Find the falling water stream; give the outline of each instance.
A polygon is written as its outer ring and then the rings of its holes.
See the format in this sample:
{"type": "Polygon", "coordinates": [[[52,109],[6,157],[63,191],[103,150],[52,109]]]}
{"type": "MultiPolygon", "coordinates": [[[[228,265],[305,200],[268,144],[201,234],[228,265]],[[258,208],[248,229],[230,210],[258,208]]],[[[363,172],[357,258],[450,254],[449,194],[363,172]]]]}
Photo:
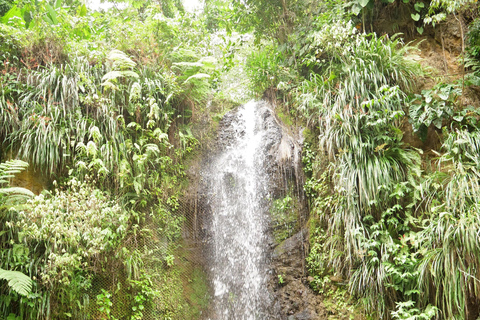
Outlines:
{"type": "Polygon", "coordinates": [[[213,294],[213,310],[210,320],[246,319],[251,320],[275,318],[270,314],[272,300],[267,289],[268,268],[267,264],[268,240],[267,236],[268,214],[268,176],[264,169],[265,153],[263,149],[265,133],[258,110],[259,103],[249,102],[238,110],[235,119],[228,124],[229,135],[224,148],[212,161],[208,176],[210,188],[211,222],[209,228],[211,253],[210,266],[213,294]]]}

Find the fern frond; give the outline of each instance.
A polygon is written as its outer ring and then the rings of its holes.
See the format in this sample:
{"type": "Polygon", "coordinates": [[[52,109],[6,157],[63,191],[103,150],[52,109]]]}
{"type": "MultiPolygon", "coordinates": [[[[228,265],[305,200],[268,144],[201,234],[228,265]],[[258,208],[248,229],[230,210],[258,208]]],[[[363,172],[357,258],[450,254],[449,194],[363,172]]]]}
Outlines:
{"type": "Polygon", "coordinates": [[[0,188],[0,194],[4,194],[8,196],[18,195],[28,197],[33,197],[35,196],[33,192],[25,188],[19,187],[10,187],[6,188],[0,188]]]}
{"type": "Polygon", "coordinates": [[[28,163],[25,162],[20,160],[9,160],[0,164],[0,184],[8,183],[8,179],[14,177],[14,174],[18,173],[22,171],[28,167],[28,163]]]}
{"type": "MultiPolygon", "coordinates": [[[[5,205],[10,206],[35,196],[29,189],[18,187],[0,187],[0,199],[1,197],[0,205],[4,206],[5,205]]],[[[0,184],[7,184],[9,178],[13,178],[15,173],[18,173],[24,170],[29,164],[25,162],[20,160],[10,160],[0,164],[0,184]]]]}
{"type": "Polygon", "coordinates": [[[123,52],[119,50],[113,50],[108,54],[107,59],[112,61],[113,62],[112,69],[114,70],[118,70],[133,69],[136,65],[136,63],[131,59],[123,52]]]}
{"type": "Polygon", "coordinates": [[[21,295],[26,296],[32,291],[33,281],[31,278],[21,272],[15,271],[5,270],[0,268],[0,279],[6,280],[11,289],[21,295]]]}
{"type": "Polygon", "coordinates": [[[191,76],[186,79],[185,83],[186,83],[193,79],[193,80],[198,79],[210,78],[210,75],[202,73],[198,73],[196,74],[191,76]]]}
{"type": "Polygon", "coordinates": [[[138,74],[132,71],[111,71],[104,75],[104,76],[102,79],[103,82],[109,82],[118,78],[129,77],[135,78],[139,78],[138,74]]]}

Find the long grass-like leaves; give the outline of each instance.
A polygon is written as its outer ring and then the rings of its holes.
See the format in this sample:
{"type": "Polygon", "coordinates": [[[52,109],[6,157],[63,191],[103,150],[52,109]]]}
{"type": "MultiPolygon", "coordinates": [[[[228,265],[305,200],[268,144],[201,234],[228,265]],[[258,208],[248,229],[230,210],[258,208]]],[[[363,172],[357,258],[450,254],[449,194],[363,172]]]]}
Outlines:
{"type": "Polygon", "coordinates": [[[445,318],[452,319],[466,319],[470,301],[480,295],[480,206],[477,201],[480,197],[479,169],[480,133],[475,131],[458,130],[449,134],[443,145],[443,149],[447,151],[439,158],[440,172],[435,174],[428,180],[427,184],[434,196],[428,198],[427,208],[432,213],[429,222],[421,232],[421,240],[420,245],[426,252],[419,267],[420,272],[419,283],[421,289],[426,297],[431,297],[436,306],[443,312],[445,318]]]}
{"type": "MultiPolygon", "coordinates": [[[[328,236],[325,248],[330,254],[330,262],[334,269],[350,277],[350,289],[353,294],[367,298],[366,305],[371,312],[377,313],[379,317],[389,317],[389,310],[394,308],[398,292],[385,284],[391,282],[385,269],[385,263],[390,263],[391,258],[386,244],[379,245],[384,239],[378,241],[376,231],[371,228],[374,223],[380,223],[385,211],[396,205],[396,198],[390,197],[394,186],[410,180],[419,173],[420,156],[417,151],[404,148],[401,142],[400,124],[406,99],[405,92],[411,85],[420,67],[407,55],[414,48],[401,45],[400,40],[361,34],[357,36],[354,31],[350,36],[336,34],[332,37],[320,34],[318,39],[330,39],[325,43],[318,44],[326,61],[322,66],[320,75],[313,73],[301,86],[302,93],[299,100],[299,108],[308,119],[311,125],[317,125],[321,128],[319,140],[320,147],[334,164],[333,182],[335,190],[340,196],[338,204],[323,216],[328,236]],[[327,42],[342,37],[340,45],[327,42]],[[376,247],[369,248],[371,242],[376,243],[376,247]],[[367,255],[366,250],[372,251],[367,255]]],[[[397,237],[395,228],[383,222],[385,230],[390,230],[389,241],[393,245],[392,237],[397,237]]]]}

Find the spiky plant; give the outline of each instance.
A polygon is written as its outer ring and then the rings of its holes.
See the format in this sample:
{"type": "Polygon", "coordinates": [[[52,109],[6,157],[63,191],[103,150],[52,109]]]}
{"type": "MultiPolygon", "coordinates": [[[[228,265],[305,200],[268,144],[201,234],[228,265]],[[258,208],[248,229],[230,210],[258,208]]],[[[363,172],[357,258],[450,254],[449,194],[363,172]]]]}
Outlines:
{"type": "Polygon", "coordinates": [[[60,173],[68,165],[72,165],[77,157],[77,146],[95,140],[109,170],[113,168],[118,161],[122,151],[123,137],[119,124],[122,117],[121,110],[115,110],[106,98],[102,98],[98,90],[104,70],[102,66],[91,66],[86,60],[79,58],[63,66],[53,66],[37,71],[31,71],[28,77],[28,84],[30,88],[21,94],[16,105],[17,117],[23,120],[13,128],[14,121],[10,121],[11,129],[5,132],[11,147],[18,152],[21,157],[31,162],[35,168],[53,174],[60,173]]]}
{"type": "Polygon", "coordinates": [[[378,37],[374,34],[356,34],[355,28],[347,23],[338,23],[332,26],[327,26],[312,35],[312,42],[309,49],[313,57],[307,55],[304,59],[304,64],[308,64],[311,68],[319,69],[320,72],[310,73],[307,80],[302,83],[298,97],[299,108],[305,117],[309,118],[312,125],[319,123],[322,125],[330,121],[332,115],[343,113],[352,114],[359,110],[361,103],[365,100],[375,99],[384,86],[399,86],[400,90],[404,91],[410,88],[415,77],[423,73],[416,59],[414,52],[416,48],[408,45],[404,45],[398,37],[378,37]],[[311,60],[317,62],[311,67],[311,60]]]}
{"type": "Polygon", "coordinates": [[[419,283],[425,297],[431,297],[432,302],[440,309],[444,317],[450,319],[467,319],[480,305],[480,246],[480,239],[478,231],[480,227],[480,207],[478,203],[480,196],[480,131],[457,130],[449,135],[442,147],[445,152],[439,159],[440,170],[431,177],[427,184],[433,194],[428,204],[429,221],[420,234],[420,246],[424,253],[419,269],[420,273],[419,283]]]}
{"type": "Polygon", "coordinates": [[[350,279],[350,291],[357,296],[367,298],[368,313],[380,317],[389,317],[389,311],[395,307],[395,302],[400,294],[386,271],[386,265],[393,262],[393,254],[399,231],[386,221],[397,221],[400,214],[399,200],[391,195],[395,187],[419,175],[420,158],[417,151],[405,148],[401,142],[402,134],[399,128],[406,99],[404,91],[409,88],[419,66],[405,54],[413,48],[401,45],[400,39],[379,38],[375,35],[356,34],[352,25],[341,26],[328,26],[313,35],[313,45],[311,49],[318,64],[308,67],[317,72],[303,85],[305,99],[299,107],[311,123],[320,126],[319,146],[335,165],[333,179],[334,189],[340,196],[340,201],[323,216],[328,235],[325,247],[330,254],[331,265],[350,279]],[[338,34],[340,29],[346,32],[338,34]]]}
{"type": "Polygon", "coordinates": [[[411,171],[415,169],[419,161],[418,157],[415,152],[403,149],[400,140],[399,130],[395,126],[403,114],[401,110],[403,96],[397,87],[390,88],[384,87],[382,92],[377,93],[377,98],[359,104],[358,109],[348,106],[334,114],[327,114],[325,118],[325,130],[322,134],[320,141],[336,164],[335,187],[343,196],[344,201],[333,216],[329,218],[329,224],[334,228],[336,235],[340,230],[345,236],[344,257],[337,257],[336,262],[341,265],[340,261],[348,261],[347,265],[352,266],[362,248],[361,239],[358,235],[366,230],[363,219],[367,214],[371,215],[376,219],[380,219],[380,213],[391,204],[389,189],[398,182],[406,181],[411,171]]]}
{"type": "Polygon", "coordinates": [[[13,148],[18,150],[21,157],[30,161],[35,168],[47,171],[52,174],[62,170],[70,157],[73,155],[76,138],[84,137],[88,132],[81,120],[80,98],[79,94],[81,90],[80,78],[82,74],[78,67],[80,63],[58,67],[53,65],[48,68],[38,71],[32,71],[28,77],[28,85],[30,89],[25,91],[20,97],[18,102],[19,108],[19,115],[23,120],[19,129],[10,133],[8,138],[13,148]]]}

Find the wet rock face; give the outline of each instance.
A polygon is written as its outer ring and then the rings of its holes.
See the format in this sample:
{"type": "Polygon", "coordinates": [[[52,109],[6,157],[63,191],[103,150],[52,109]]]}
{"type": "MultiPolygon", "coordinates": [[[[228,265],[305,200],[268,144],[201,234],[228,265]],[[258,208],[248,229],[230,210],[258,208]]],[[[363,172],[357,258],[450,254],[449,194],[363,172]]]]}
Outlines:
{"type": "Polygon", "coordinates": [[[305,260],[303,247],[305,242],[307,241],[308,231],[304,229],[275,247],[272,257],[272,268],[277,277],[271,279],[269,285],[277,297],[280,307],[282,313],[287,320],[313,320],[328,319],[328,314],[320,296],[316,294],[308,287],[304,264],[305,260]]]}
{"type": "Polygon", "coordinates": [[[303,175],[301,158],[302,148],[299,138],[292,137],[277,119],[271,108],[266,104],[258,110],[262,121],[262,125],[266,133],[264,141],[264,148],[267,160],[264,165],[271,181],[271,186],[270,195],[274,200],[286,194],[289,188],[292,188],[295,195],[303,199],[303,175]]]}
{"type": "MultiPolygon", "coordinates": [[[[287,133],[277,118],[270,105],[266,102],[260,102],[257,111],[261,122],[257,124],[257,129],[265,132],[262,143],[262,150],[265,154],[266,158],[264,165],[270,178],[270,184],[271,190],[269,190],[270,196],[275,199],[285,195],[286,190],[293,188],[296,195],[301,197],[303,202],[303,178],[301,158],[302,147],[298,137],[296,138],[287,133]]],[[[239,127],[232,124],[241,120],[238,114],[235,110],[226,114],[220,122],[219,127],[217,150],[214,151],[219,153],[223,151],[231,145],[236,136],[244,134],[237,131],[239,127]]]]}
{"type": "Polygon", "coordinates": [[[239,116],[238,116],[237,112],[228,112],[224,116],[220,122],[219,127],[220,127],[217,140],[217,144],[216,153],[219,153],[225,150],[229,146],[231,146],[237,134],[236,130],[238,130],[236,126],[233,125],[233,123],[241,121],[239,116]]]}
{"type": "MultiPolygon", "coordinates": [[[[271,315],[275,315],[275,319],[290,320],[327,319],[325,309],[319,297],[308,287],[305,269],[305,249],[309,231],[304,230],[295,234],[279,244],[274,241],[272,236],[272,227],[266,232],[271,234],[267,238],[269,251],[264,255],[268,265],[268,279],[266,285],[273,299],[271,315]],[[280,275],[283,283],[279,283],[280,275]]],[[[303,190],[304,181],[301,158],[302,145],[299,138],[289,133],[278,119],[269,104],[265,102],[259,102],[256,111],[257,118],[255,128],[256,132],[262,132],[262,137],[258,151],[264,160],[262,165],[268,177],[267,189],[262,192],[264,198],[262,207],[267,210],[272,200],[281,199],[288,195],[299,199],[297,203],[302,203],[303,208],[300,210],[298,226],[303,226],[306,220],[307,212],[303,190]]],[[[243,130],[242,118],[236,110],[235,110],[226,114],[220,122],[216,150],[210,153],[208,159],[218,155],[233,147],[236,138],[249,134],[243,130]]],[[[205,230],[209,229],[209,219],[208,198],[199,200],[205,204],[204,222],[205,230]]],[[[207,160],[203,168],[215,166],[212,161],[207,160]]],[[[235,181],[235,179],[225,174],[222,179],[228,181],[235,181]]],[[[207,230],[206,242],[210,241],[211,236],[207,230]]],[[[207,191],[199,191],[207,197],[211,197],[207,191]]],[[[210,311],[211,319],[217,319],[210,311]]],[[[242,315],[237,315],[239,320],[242,315]]],[[[204,189],[208,189],[205,184],[204,189]]]]}
{"type": "MultiPolygon", "coordinates": [[[[269,282],[270,291],[274,293],[277,300],[277,306],[283,319],[290,320],[312,320],[327,319],[328,315],[319,295],[315,294],[308,286],[305,267],[306,244],[308,240],[308,231],[304,229],[279,244],[271,243],[273,251],[270,258],[272,275],[269,282]]],[[[263,128],[266,132],[263,143],[267,161],[265,166],[270,178],[270,196],[274,199],[283,197],[290,191],[304,203],[303,184],[304,184],[301,157],[302,148],[299,139],[291,136],[277,119],[273,111],[266,104],[258,110],[262,123],[263,128]]],[[[306,206],[302,214],[306,216],[306,206]]]]}

